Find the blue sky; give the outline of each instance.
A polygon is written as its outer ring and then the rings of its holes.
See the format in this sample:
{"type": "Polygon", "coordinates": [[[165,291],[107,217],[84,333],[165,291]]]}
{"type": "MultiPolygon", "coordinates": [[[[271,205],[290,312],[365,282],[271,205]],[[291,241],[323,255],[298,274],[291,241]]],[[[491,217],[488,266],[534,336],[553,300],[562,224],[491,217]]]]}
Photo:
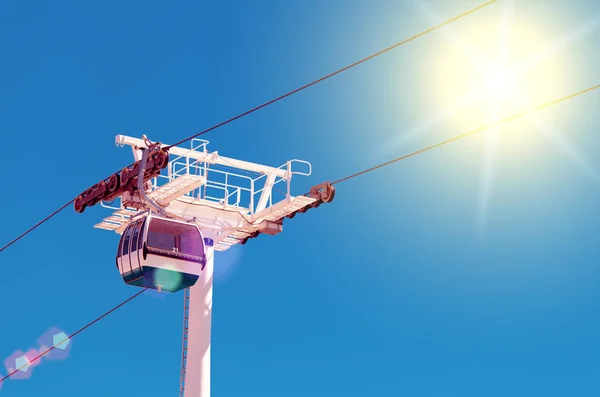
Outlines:
{"type": "MultiPolygon", "coordinates": [[[[274,237],[263,236],[216,258],[212,361],[213,396],[409,396],[413,397],[598,396],[600,368],[598,262],[600,143],[597,132],[600,93],[591,93],[497,130],[494,142],[484,133],[339,185],[335,202],[285,222],[285,232],[274,237]]],[[[109,1],[95,3],[61,0],[50,2],[5,0],[0,3],[0,132],[5,150],[0,159],[4,210],[0,240],[5,243],[90,185],[132,161],[130,150],[114,148],[115,134],[142,135],[168,143],[190,135],[328,73],[481,3],[477,1],[308,0],[301,2],[203,2],[109,1]]],[[[459,63],[485,57],[501,16],[509,14],[520,57],[547,47],[552,49],[530,72],[526,93],[537,104],[600,83],[597,61],[600,7],[595,1],[500,1],[495,5],[205,136],[220,154],[276,166],[294,157],[313,162],[313,176],[295,181],[297,194],[317,183],[338,178],[474,128],[490,116],[467,106],[434,119],[444,106],[457,102],[472,73],[459,63]],[[456,48],[468,45],[472,59],[456,48]],[[566,45],[550,45],[570,36],[566,45]],[[588,30],[572,34],[587,23],[588,30]]],[[[118,236],[91,227],[109,213],[97,207],[80,216],[70,208],[0,255],[2,312],[0,359],[37,346],[37,339],[53,327],[70,333],[137,291],[122,283],[113,263],[118,236]]],[[[4,381],[0,396],[147,396],[177,394],[180,360],[182,295],[143,295],[74,339],[66,361],[42,361],[29,379],[4,381]]]]}

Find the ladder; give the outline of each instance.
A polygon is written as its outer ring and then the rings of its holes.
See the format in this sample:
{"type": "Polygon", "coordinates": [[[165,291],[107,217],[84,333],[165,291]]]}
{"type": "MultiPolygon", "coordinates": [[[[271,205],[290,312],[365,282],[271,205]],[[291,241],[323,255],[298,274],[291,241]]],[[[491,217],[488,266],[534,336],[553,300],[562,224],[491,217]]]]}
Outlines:
{"type": "Polygon", "coordinates": [[[180,392],[179,396],[184,397],[185,387],[186,369],[187,353],[188,343],[189,321],[189,307],[190,289],[186,288],[184,291],[184,299],[183,322],[182,349],[181,371],[180,374],[180,392]]]}

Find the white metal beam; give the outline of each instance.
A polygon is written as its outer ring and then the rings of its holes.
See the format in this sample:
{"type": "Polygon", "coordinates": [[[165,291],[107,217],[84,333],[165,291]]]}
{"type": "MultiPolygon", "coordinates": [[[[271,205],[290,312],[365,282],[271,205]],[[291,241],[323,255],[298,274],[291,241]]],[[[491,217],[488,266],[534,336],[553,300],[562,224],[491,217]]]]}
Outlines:
{"type": "MultiPolygon", "coordinates": [[[[244,161],[220,156],[214,152],[210,153],[206,152],[197,151],[190,149],[185,149],[178,147],[173,147],[168,150],[172,155],[179,156],[187,156],[190,158],[211,164],[217,164],[230,167],[256,172],[263,174],[268,174],[273,173],[281,178],[285,178],[287,174],[286,170],[244,161]]],[[[145,148],[146,145],[143,139],[136,138],[122,135],[116,135],[116,144],[141,147],[145,148]]],[[[163,147],[169,145],[165,144],[162,144],[163,147]]]]}
{"type": "Polygon", "coordinates": [[[135,148],[137,147],[132,146],[131,147],[135,161],[140,161],[142,158],[142,150],[138,149],[135,148]]]}
{"type": "Polygon", "coordinates": [[[210,397],[210,376],[211,325],[212,311],[214,257],[213,246],[206,245],[207,263],[200,277],[194,286],[190,287],[189,310],[189,317],[188,321],[189,327],[188,351],[186,362],[186,375],[184,397],[210,397]]]}
{"type": "Polygon", "coordinates": [[[275,173],[270,173],[267,177],[260,197],[256,209],[252,212],[259,212],[265,209],[272,194],[272,188],[275,181],[276,177],[275,173]]]}

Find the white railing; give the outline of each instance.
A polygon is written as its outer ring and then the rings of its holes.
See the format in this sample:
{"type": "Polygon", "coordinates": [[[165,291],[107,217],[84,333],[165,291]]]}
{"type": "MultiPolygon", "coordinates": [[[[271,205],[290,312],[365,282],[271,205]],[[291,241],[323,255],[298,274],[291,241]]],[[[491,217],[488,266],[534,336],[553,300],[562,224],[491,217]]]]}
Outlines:
{"type": "MultiPolygon", "coordinates": [[[[278,191],[288,197],[291,195],[291,180],[293,175],[310,176],[312,172],[312,166],[309,162],[296,159],[292,159],[276,169],[285,169],[286,173],[286,178],[276,177],[274,181],[270,186],[271,190],[267,207],[271,206],[273,204],[272,200],[273,196],[273,190],[278,191]],[[306,164],[308,167],[308,172],[294,171],[293,166],[294,163],[306,164]],[[285,191],[281,191],[274,186],[285,182],[286,184],[285,191]]],[[[267,175],[265,174],[253,180],[255,184],[264,178],[264,183],[262,188],[253,192],[253,198],[257,195],[262,194],[265,189],[268,188],[267,183],[267,175]]]]}
{"type": "MultiPolygon", "coordinates": [[[[308,176],[312,174],[312,167],[309,162],[296,159],[291,160],[272,170],[282,170],[284,173],[276,173],[272,183],[269,183],[269,174],[261,174],[257,177],[253,177],[236,172],[221,169],[221,167],[232,168],[255,175],[259,173],[255,171],[244,170],[233,165],[217,165],[209,163],[211,154],[207,150],[208,141],[199,139],[192,139],[189,151],[170,160],[167,168],[166,175],[162,174],[151,180],[153,190],[175,179],[185,175],[195,175],[206,178],[206,183],[183,196],[197,200],[203,200],[235,207],[239,210],[253,215],[262,194],[268,194],[267,208],[273,205],[273,193],[278,192],[282,194],[288,199],[291,195],[291,180],[293,175],[308,176]],[[208,160],[204,161],[195,159],[189,155],[195,152],[205,153],[208,160]],[[304,171],[294,169],[301,164],[307,167],[304,171]],[[283,188],[278,188],[285,184],[283,188]]],[[[114,209],[122,209],[104,203],[100,203],[104,207],[114,209]]]]}

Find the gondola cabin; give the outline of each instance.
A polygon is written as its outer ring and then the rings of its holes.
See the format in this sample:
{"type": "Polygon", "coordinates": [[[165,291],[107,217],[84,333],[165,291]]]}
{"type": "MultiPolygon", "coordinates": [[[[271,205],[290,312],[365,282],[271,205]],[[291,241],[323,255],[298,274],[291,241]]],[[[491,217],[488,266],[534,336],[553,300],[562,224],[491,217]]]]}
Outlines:
{"type": "Polygon", "coordinates": [[[121,236],[116,259],[116,264],[125,283],[140,287],[145,287],[162,291],[175,292],[193,286],[198,279],[206,264],[205,246],[203,236],[197,225],[150,214],[133,220],[126,228],[121,236]]]}

